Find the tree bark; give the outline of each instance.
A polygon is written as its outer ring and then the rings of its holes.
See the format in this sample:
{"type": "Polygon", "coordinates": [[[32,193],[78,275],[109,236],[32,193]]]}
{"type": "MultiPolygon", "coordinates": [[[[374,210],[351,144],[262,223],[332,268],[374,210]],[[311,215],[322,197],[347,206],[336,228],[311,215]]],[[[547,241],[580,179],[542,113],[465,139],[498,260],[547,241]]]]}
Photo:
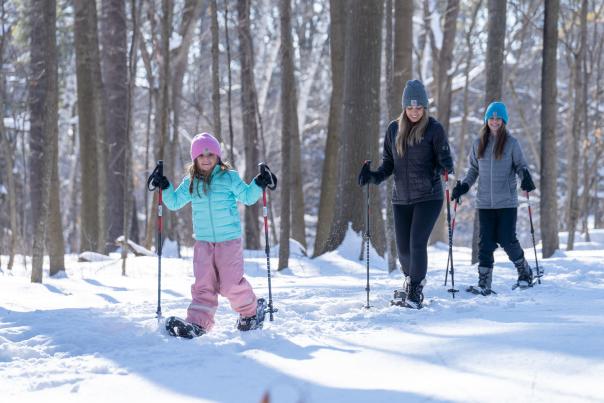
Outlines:
{"type": "MultiPolygon", "coordinates": [[[[357,232],[364,231],[365,211],[363,192],[357,183],[357,175],[365,159],[378,160],[380,70],[381,58],[381,24],[383,12],[383,2],[378,0],[374,1],[365,1],[357,0],[348,3],[346,30],[345,63],[341,141],[343,150],[341,154],[337,200],[332,237],[334,247],[339,246],[342,242],[349,225],[357,232]]],[[[385,249],[385,238],[380,196],[376,189],[372,189],[371,230],[373,244],[379,254],[383,256],[385,249]]]]}
{"type": "Polygon", "coordinates": [[[44,244],[47,228],[50,193],[50,183],[52,172],[58,128],[57,114],[58,108],[58,79],[56,33],[56,3],[52,0],[33,0],[31,9],[37,11],[31,21],[31,70],[33,78],[30,82],[30,111],[31,115],[30,132],[31,171],[30,192],[32,196],[32,207],[34,231],[32,261],[31,282],[42,283],[43,271],[44,244]]]}
{"type": "Polygon", "coordinates": [[[124,233],[123,220],[125,201],[123,200],[125,183],[127,179],[123,176],[125,161],[127,121],[127,89],[127,29],[125,0],[102,0],[102,5],[100,39],[102,46],[102,71],[104,86],[104,96],[106,108],[105,123],[107,138],[107,177],[111,184],[111,192],[112,196],[107,199],[108,215],[108,240],[111,245],[118,237],[124,233]]]}
{"type": "MultiPolygon", "coordinates": [[[[485,109],[492,101],[501,100],[502,96],[503,73],[504,59],[507,0],[488,0],[488,28],[486,66],[485,109]]],[[[472,264],[476,263],[478,259],[479,221],[477,212],[475,211],[472,244],[472,264]]]]}
{"type": "Polygon", "coordinates": [[[80,136],[81,182],[82,202],[81,209],[80,246],[81,250],[105,251],[104,227],[104,218],[106,178],[103,161],[104,125],[102,114],[102,102],[100,66],[97,33],[97,24],[95,3],[83,0],[75,0],[75,39],[79,132],[80,136]]]}
{"type": "Polygon", "coordinates": [[[540,209],[540,226],[542,242],[542,252],[543,258],[551,257],[559,247],[558,220],[557,152],[556,145],[557,140],[556,129],[557,105],[556,101],[557,95],[557,55],[559,0],[546,0],[544,8],[543,53],[541,88],[542,86],[541,111],[541,134],[540,209]]]}
{"type": "Polygon", "coordinates": [[[574,250],[575,233],[579,214],[578,185],[579,143],[585,129],[584,110],[586,106],[586,102],[583,85],[584,75],[584,69],[587,34],[587,8],[588,4],[587,0],[582,0],[580,12],[580,31],[578,49],[573,55],[573,77],[574,105],[572,130],[569,131],[567,147],[568,174],[567,203],[567,227],[568,233],[567,250],[574,250]]]}
{"type": "Polygon", "coordinates": [[[219,59],[219,30],[217,12],[217,0],[210,0],[211,21],[212,43],[212,93],[213,115],[213,126],[214,136],[220,141],[222,141],[222,132],[220,106],[220,82],[219,59]]]}
{"type": "Polygon", "coordinates": [[[282,115],[281,148],[282,169],[281,180],[281,209],[278,271],[288,267],[289,251],[290,225],[291,167],[290,153],[292,152],[291,141],[294,136],[298,136],[297,111],[292,38],[291,17],[291,0],[280,0],[279,6],[281,26],[281,70],[282,74],[281,85],[281,109],[282,115]]]}
{"type": "MultiPolygon", "coordinates": [[[[245,162],[245,182],[250,182],[256,174],[256,165],[259,161],[258,136],[254,82],[253,66],[254,66],[252,37],[250,27],[250,0],[242,0],[237,2],[238,18],[238,26],[241,68],[241,98],[244,138],[245,162]]],[[[257,204],[245,208],[245,248],[255,250],[260,249],[259,214],[259,208],[257,204]]]]}
{"type": "Polygon", "coordinates": [[[330,38],[331,72],[331,96],[326,140],[321,179],[321,189],[315,241],[313,255],[315,257],[335,248],[330,241],[335,208],[338,177],[338,162],[341,150],[339,144],[341,125],[341,110],[343,90],[345,21],[345,0],[330,0],[330,38]]]}
{"type": "MultiPolygon", "coordinates": [[[[443,33],[443,39],[441,47],[437,55],[433,60],[437,60],[436,73],[437,90],[436,93],[437,119],[442,124],[446,134],[449,132],[449,126],[451,103],[451,76],[448,71],[451,69],[456,33],[457,17],[459,13],[459,0],[448,0],[444,18],[443,33]]],[[[446,215],[441,213],[438,218],[434,228],[430,237],[430,243],[434,243],[438,241],[448,244],[448,233],[446,221],[446,215]]]]}

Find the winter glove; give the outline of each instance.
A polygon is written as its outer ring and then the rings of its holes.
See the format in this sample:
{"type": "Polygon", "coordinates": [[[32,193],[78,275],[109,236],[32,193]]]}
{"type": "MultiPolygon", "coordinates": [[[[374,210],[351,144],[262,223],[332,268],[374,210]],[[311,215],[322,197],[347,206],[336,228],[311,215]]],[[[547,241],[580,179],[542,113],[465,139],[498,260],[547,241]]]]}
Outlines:
{"type": "Polygon", "coordinates": [[[157,175],[155,176],[154,176],[151,183],[154,187],[158,187],[163,190],[167,189],[170,185],[169,181],[165,176],[161,175],[157,175]]]}
{"type": "Polygon", "coordinates": [[[370,165],[371,161],[366,161],[363,165],[358,177],[358,182],[359,186],[363,186],[367,184],[378,184],[382,181],[378,172],[370,170],[370,165]]]}
{"type": "Polygon", "coordinates": [[[468,192],[470,187],[467,183],[463,182],[462,182],[458,180],[452,192],[451,199],[457,201],[459,204],[461,201],[461,196],[468,192]]]}
{"type": "Polygon", "coordinates": [[[269,170],[262,170],[254,179],[255,183],[264,190],[268,187],[271,189],[275,189],[277,182],[277,177],[269,170]]]}
{"type": "Polygon", "coordinates": [[[520,186],[523,191],[530,192],[536,189],[536,188],[530,174],[529,170],[525,167],[523,175],[523,178],[521,182],[521,186],[520,186]]]}

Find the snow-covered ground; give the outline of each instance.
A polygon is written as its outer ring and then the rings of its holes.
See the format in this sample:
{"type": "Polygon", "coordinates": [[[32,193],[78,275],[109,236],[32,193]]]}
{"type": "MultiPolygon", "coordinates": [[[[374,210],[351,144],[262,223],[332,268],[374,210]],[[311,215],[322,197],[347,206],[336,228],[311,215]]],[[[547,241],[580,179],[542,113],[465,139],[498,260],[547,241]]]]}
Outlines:
{"type": "MultiPolygon", "coordinates": [[[[11,274],[4,269],[0,276],[0,395],[3,402],[77,401],[82,402],[179,402],[190,401],[259,402],[267,390],[273,402],[294,402],[529,401],[553,402],[604,401],[604,232],[593,231],[591,243],[578,243],[575,252],[557,252],[555,257],[541,261],[545,272],[542,284],[525,291],[511,291],[516,272],[501,251],[497,251],[494,287],[499,295],[486,297],[460,292],[453,301],[443,284],[447,252],[444,244],[430,249],[426,307],[420,311],[388,306],[394,288],[401,286],[400,274],[387,275],[384,261],[371,253],[371,309],[365,309],[365,263],[358,261],[360,239],[350,232],[344,245],[337,251],[314,260],[298,255],[290,260],[290,269],[273,275],[274,304],[279,310],[273,323],[267,321],[263,330],[242,334],[234,329],[236,314],[231,311],[227,301],[221,298],[214,332],[194,340],[175,339],[167,335],[155,317],[157,305],[157,259],[150,257],[129,258],[127,277],[123,277],[117,254],[113,260],[78,264],[76,256],[67,256],[67,277],[44,279],[44,284],[31,284],[20,256],[11,274]]],[[[191,258],[162,260],[162,310],[165,315],[185,315],[192,278],[191,258]]],[[[261,251],[247,251],[246,273],[259,296],[267,296],[266,260],[261,251]]],[[[470,250],[455,248],[456,285],[460,288],[476,282],[475,268],[470,266],[470,250]]],[[[524,244],[530,262],[534,262],[532,248],[524,244]]]]}

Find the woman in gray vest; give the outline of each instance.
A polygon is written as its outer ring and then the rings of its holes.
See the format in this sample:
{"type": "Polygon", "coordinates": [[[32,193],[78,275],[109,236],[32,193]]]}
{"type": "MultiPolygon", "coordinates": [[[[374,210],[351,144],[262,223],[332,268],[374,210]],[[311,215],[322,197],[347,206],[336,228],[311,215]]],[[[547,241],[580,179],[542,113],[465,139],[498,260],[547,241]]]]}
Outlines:
{"type": "Polygon", "coordinates": [[[402,105],[403,109],[400,117],[389,124],[384,140],[382,164],[377,171],[371,171],[368,162],[364,164],[358,178],[360,186],[371,183],[378,184],[394,173],[394,185],[392,198],[398,255],[405,277],[404,289],[406,307],[417,309],[422,308],[423,290],[427,268],[427,244],[428,240],[442,207],[444,197],[441,176],[445,169],[453,174],[453,164],[446,135],[442,125],[435,118],[428,116],[428,97],[423,84],[417,80],[409,80],[403,90],[402,105]]]}
{"type": "Polygon", "coordinates": [[[478,287],[470,287],[466,290],[477,294],[488,295],[492,293],[491,287],[494,258],[493,254],[498,244],[503,248],[517,269],[518,277],[516,286],[523,288],[532,286],[533,275],[516,235],[516,227],[518,200],[516,175],[521,179],[521,190],[529,192],[535,188],[519,143],[507,130],[508,116],[505,104],[501,102],[493,102],[488,107],[484,116],[484,125],[480,132],[479,138],[474,141],[471,152],[468,158],[469,166],[465,178],[457,183],[452,192],[452,199],[459,201],[461,196],[468,192],[478,178],[478,186],[476,198],[476,206],[478,210],[480,226],[479,246],[478,287]]]}

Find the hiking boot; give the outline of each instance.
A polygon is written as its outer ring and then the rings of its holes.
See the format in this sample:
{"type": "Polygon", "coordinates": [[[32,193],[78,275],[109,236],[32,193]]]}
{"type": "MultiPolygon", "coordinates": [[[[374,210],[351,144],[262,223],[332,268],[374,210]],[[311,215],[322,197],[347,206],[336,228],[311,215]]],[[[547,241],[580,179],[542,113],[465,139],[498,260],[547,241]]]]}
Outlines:
{"type": "Polygon", "coordinates": [[[257,304],[256,315],[249,317],[242,317],[241,315],[237,321],[237,329],[241,331],[248,331],[257,329],[262,328],[264,320],[267,307],[266,301],[262,298],[257,300],[257,304]]]}
{"type": "Polygon", "coordinates": [[[409,291],[406,297],[405,302],[406,306],[410,308],[417,309],[422,309],[422,303],[424,298],[423,293],[423,288],[426,284],[426,280],[424,279],[419,282],[409,282],[409,291]]]}

